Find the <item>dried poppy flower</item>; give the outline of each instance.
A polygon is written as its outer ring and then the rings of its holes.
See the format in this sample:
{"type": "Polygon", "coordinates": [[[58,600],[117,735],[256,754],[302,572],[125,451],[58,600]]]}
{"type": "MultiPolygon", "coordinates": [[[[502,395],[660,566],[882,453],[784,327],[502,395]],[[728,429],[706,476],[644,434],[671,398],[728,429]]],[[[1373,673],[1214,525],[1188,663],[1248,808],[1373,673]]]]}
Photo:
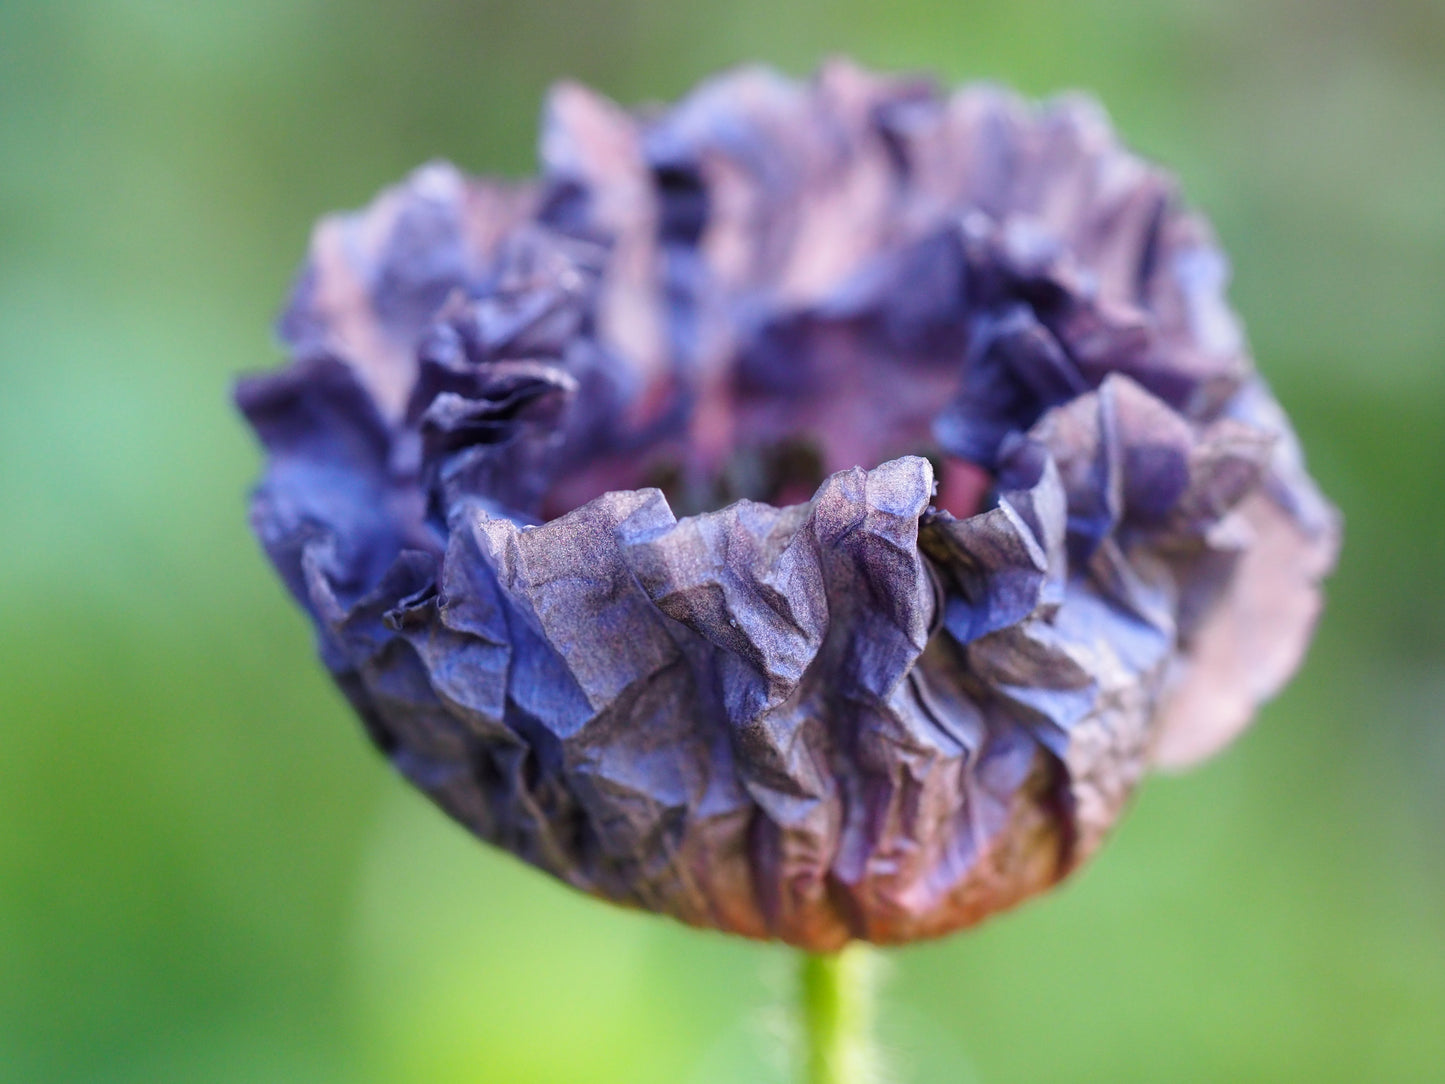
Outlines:
{"type": "Polygon", "coordinates": [[[270,454],[252,520],[276,567],[317,624],[322,656],[381,748],[410,780],[475,833],[585,891],[701,925],[826,951],[852,938],[896,943],[964,927],[1055,883],[1097,847],[1147,766],[1190,762],[1224,745],[1299,663],[1337,545],[1336,516],[1306,475],[1289,425],[1254,369],[1225,296],[1226,266],[1203,220],[1181,207],[1172,178],[1121,148],[1096,106],[1074,97],[1035,107],[990,86],[953,91],[835,64],[806,84],[750,69],[709,81],[673,108],[631,114],[574,85],[557,88],[546,109],[540,181],[509,187],[430,164],[359,213],[323,220],[280,327],[292,365],[241,383],[237,398],[270,454]]]}

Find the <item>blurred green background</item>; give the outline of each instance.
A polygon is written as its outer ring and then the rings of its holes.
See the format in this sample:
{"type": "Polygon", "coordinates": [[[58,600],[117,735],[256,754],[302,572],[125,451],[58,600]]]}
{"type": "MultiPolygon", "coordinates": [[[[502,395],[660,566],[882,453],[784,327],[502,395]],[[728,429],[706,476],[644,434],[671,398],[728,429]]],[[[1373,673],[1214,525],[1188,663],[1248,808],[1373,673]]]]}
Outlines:
{"type": "Polygon", "coordinates": [[[279,362],[268,329],[316,215],[358,204],[423,160],[443,155],[476,172],[529,173],[539,99],[552,79],[574,75],[629,103],[674,96],[720,65],[760,58],[801,74],[835,51],[874,65],[1000,79],[1036,95],[1079,86],[1098,93],[1135,147],[1176,167],[1234,256],[1236,298],[1261,363],[1298,425],[1317,477],[1347,515],[1346,551],[1308,668],[1243,741],[1189,777],[1153,779],[1100,858],[1063,890],[967,935],[890,954],[881,1039],[902,1082],[1445,1080],[1445,498],[1445,4],[1285,0],[823,3],[819,0],[556,2],[261,0],[236,6],[143,0],[0,1],[0,1081],[13,1082],[722,1082],[780,1080],[792,962],[787,952],[687,930],[584,900],[470,840],[398,781],[371,751],[313,657],[310,634],[246,532],[243,501],[259,456],[227,401],[233,375],[279,362]]]}

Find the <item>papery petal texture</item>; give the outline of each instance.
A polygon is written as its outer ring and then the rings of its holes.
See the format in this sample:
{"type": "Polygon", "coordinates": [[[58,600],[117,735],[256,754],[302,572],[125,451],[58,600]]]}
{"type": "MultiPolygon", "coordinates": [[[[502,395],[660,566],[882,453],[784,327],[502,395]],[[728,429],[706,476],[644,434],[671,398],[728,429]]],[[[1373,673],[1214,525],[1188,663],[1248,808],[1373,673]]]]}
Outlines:
{"type": "Polygon", "coordinates": [[[589,893],[707,927],[827,951],[855,938],[894,944],[966,927],[1054,884],[1098,847],[1148,768],[1188,764],[1224,746],[1300,664],[1339,543],[1338,517],[1310,480],[1289,424],[1255,369],[1225,294],[1228,268],[1206,223],[1181,203],[1172,177],[1122,148],[1097,105],[1078,97],[1033,106],[994,86],[947,89],[833,63],[805,83],[753,68],[712,79],[675,106],[632,113],[570,83],[554,90],[544,116],[539,179],[508,186],[429,164],[362,211],[323,220],[280,326],[290,367],[241,382],[236,397],[268,452],[252,523],[286,584],[316,623],[322,657],[381,749],[406,777],[476,834],[589,893]]]}

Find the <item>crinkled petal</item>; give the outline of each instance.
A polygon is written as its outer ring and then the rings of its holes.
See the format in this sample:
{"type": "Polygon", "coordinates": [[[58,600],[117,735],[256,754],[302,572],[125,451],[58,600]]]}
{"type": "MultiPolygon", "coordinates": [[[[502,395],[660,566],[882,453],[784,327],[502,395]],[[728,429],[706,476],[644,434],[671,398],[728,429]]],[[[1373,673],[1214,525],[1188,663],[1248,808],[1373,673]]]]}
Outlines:
{"type": "Polygon", "coordinates": [[[236,397],[268,454],[251,520],[274,565],[315,622],[321,655],[377,745],[410,780],[471,831],[579,889],[698,925],[830,951],[853,937],[894,944],[964,928],[1051,886],[1099,847],[1147,767],[1187,764],[1225,745],[1299,665],[1339,543],[1338,517],[1310,480],[1288,421],[1255,371],[1225,294],[1229,269],[1205,221],[1182,206],[1174,179],[1121,146],[1098,106],[1075,96],[1036,106],[994,86],[942,91],[927,79],[882,77],[836,61],[804,84],[756,67],[718,76],[672,107],[634,114],[573,83],[555,89],[544,112],[540,180],[520,189],[474,180],[441,163],[424,167],[363,211],[323,220],[280,327],[291,367],[241,383],[236,397]]]}

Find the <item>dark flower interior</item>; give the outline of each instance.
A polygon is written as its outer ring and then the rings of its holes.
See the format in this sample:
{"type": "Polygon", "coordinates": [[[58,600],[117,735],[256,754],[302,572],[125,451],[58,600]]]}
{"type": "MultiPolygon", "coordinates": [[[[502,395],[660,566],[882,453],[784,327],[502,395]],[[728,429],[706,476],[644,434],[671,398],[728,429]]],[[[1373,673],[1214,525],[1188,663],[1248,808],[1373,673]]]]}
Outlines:
{"type": "Polygon", "coordinates": [[[674,107],[629,113],[575,85],[557,88],[546,110],[537,183],[505,186],[430,164],[361,212],[323,221],[280,327],[291,367],[241,383],[237,398],[270,453],[252,519],[277,568],[316,622],[323,657],[382,749],[411,780],[476,833],[589,892],[703,925],[825,949],[854,936],[889,943],[948,932],[1050,886],[1098,846],[1146,766],[1191,762],[1226,743],[1299,664],[1337,545],[1337,519],[1306,474],[1288,423],[1255,371],[1224,293],[1228,269],[1203,219],[1182,205],[1171,176],[1122,149],[1096,105],[1074,97],[1035,107],[993,87],[942,88],[834,64],[806,84],[748,69],[706,83],[674,107]]]}

